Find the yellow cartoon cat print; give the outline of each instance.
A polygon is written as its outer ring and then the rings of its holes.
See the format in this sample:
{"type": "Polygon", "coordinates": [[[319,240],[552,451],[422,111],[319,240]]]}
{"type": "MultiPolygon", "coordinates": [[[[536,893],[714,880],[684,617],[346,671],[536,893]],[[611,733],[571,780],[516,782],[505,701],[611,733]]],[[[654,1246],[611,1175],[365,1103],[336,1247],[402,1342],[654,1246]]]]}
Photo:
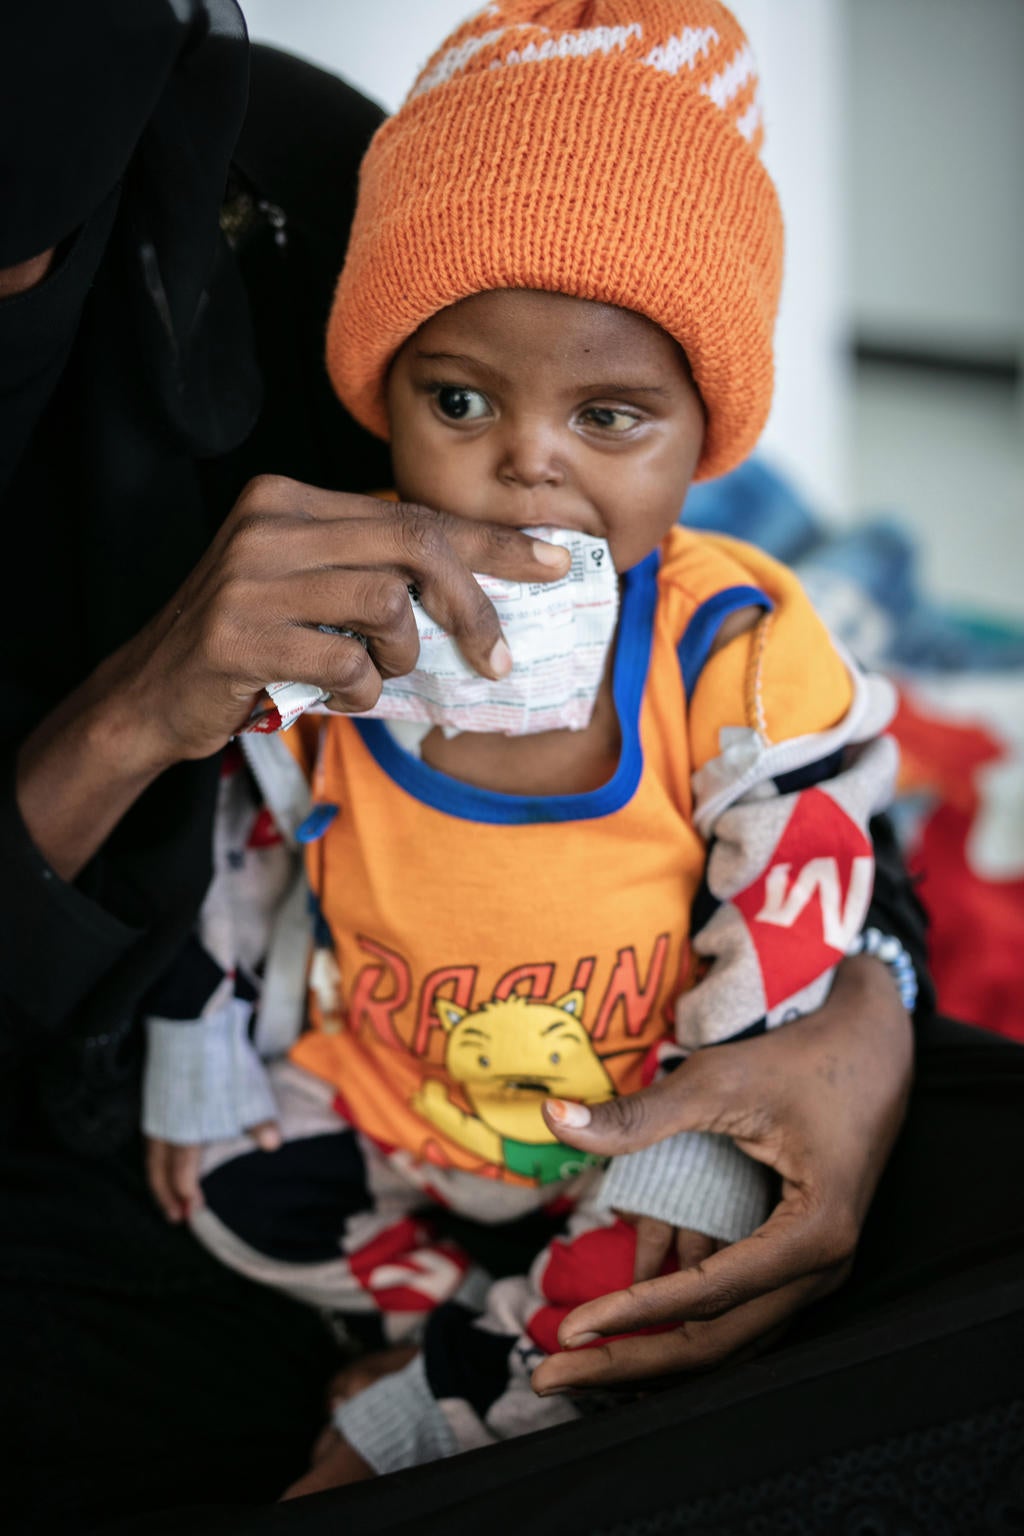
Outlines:
{"type": "Polygon", "coordinates": [[[614,1085],[582,1022],[584,993],[578,989],[549,1004],[517,995],[486,1003],[472,1012],[446,999],[435,1002],[436,1013],[447,1034],[444,1065],[451,1080],[460,1084],[472,1111],[468,1113],[452,1101],[442,1080],[426,1079],[412,1101],[412,1107],[443,1134],[487,1162],[543,1184],[571,1177],[603,1160],[561,1145],[551,1134],[540,1111],[545,1098],[555,1096],[596,1103],[614,1096],[614,1085]]]}

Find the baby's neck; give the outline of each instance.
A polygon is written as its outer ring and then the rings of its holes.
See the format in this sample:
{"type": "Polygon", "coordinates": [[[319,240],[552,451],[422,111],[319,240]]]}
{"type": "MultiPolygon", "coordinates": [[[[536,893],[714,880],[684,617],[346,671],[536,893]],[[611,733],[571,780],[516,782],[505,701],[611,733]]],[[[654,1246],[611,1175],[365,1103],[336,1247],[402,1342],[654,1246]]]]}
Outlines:
{"type": "Polygon", "coordinates": [[[583,793],[599,788],[615,774],[621,750],[621,736],[612,691],[612,660],[610,655],[590,723],[584,730],[561,729],[525,736],[510,737],[499,733],[464,732],[448,740],[436,726],[424,738],[420,749],[423,762],[455,779],[485,789],[509,794],[542,795],[583,793]]]}

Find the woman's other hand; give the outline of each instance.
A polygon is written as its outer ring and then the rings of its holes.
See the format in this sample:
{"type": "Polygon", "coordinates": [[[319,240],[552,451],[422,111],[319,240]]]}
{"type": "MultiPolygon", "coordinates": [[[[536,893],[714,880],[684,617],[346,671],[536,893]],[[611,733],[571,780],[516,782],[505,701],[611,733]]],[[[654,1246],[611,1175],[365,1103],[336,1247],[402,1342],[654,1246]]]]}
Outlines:
{"type": "Polygon", "coordinates": [[[549,1127],[563,1142],[583,1150],[611,1155],[634,1151],[682,1130],[729,1134],[743,1152],[778,1172],[782,1198],[765,1223],[750,1236],[674,1273],[636,1282],[628,1289],[588,1302],[567,1316],[558,1333],[564,1351],[548,1357],[535,1371],[532,1385],[540,1394],[707,1368],[777,1332],[807,1303],[839,1286],[848,1274],[866,1212],[903,1119],[912,1075],[912,1027],[887,970],[876,960],[860,957],[842,962],[826,1006],[815,1013],[757,1038],[701,1050],[669,1076],[640,1093],[592,1106],[545,1107],[549,1127]],[[604,1337],[667,1325],[670,1330],[600,1342],[604,1337]],[[588,1113],[589,1125],[570,1124],[588,1113]]]}

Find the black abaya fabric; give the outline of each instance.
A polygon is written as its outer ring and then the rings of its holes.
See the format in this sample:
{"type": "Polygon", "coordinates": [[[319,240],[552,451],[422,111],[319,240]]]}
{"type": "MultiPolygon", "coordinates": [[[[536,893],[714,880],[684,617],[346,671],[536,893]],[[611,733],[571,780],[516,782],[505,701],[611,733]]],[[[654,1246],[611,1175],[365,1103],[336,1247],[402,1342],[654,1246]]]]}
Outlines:
{"type": "Polygon", "coordinates": [[[195,564],[248,473],[273,470],[353,490],[386,481],[384,451],[344,417],[329,393],[321,362],[324,315],[344,247],[359,156],[381,113],[342,87],[330,94],[331,114],[317,107],[317,70],[291,88],[311,101],[293,105],[325,131],[324,147],[308,157],[323,174],[316,196],[288,197],[279,164],[289,133],[263,128],[249,153],[257,234],[238,260],[218,230],[230,170],[247,100],[250,53],[235,0],[103,0],[97,6],[51,0],[6,14],[0,80],[0,141],[19,149],[3,166],[4,254],[12,263],[56,244],[55,268],[39,286],[0,305],[0,505],[8,580],[0,610],[0,845],[0,1132],[18,1138],[40,1095],[52,1130],[83,1153],[100,1153],[122,1144],[135,1125],[137,1045],[133,1024],[141,998],[186,937],[209,877],[209,829],[218,763],[180,764],[142,796],[74,887],[55,880],[23,830],[13,797],[14,753],[33,725],[163,604],[195,564]],[[264,173],[294,221],[281,242],[260,211],[264,173]],[[261,336],[256,346],[248,264],[257,266],[261,336]],[[312,452],[317,433],[335,453],[312,452]],[[263,400],[263,372],[272,379],[271,399],[263,400]]]}
{"type": "MultiPolygon", "coordinates": [[[[116,1031],[185,934],[208,879],[208,828],[217,763],[190,764],[165,776],[136,806],[74,889],[55,881],[21,829],[12,793],[12,755],[32,726],[156,611],[197,560],[211,535],[195,459],[224,452],[248,435],[258,415],[260,387],[244,288],[218,232],[218,210],[247,99],[249,44],[234,0],[170,5],[166,0],[47,0],[5,11],[0,88],[4,147],[2,196],[5,257],[13,263],[56,245],[55,266],[39,286],[0,305],[0,500],[7,579],[0,613],[3,876],[0,885],[0,1041],[8,1090],[23,1059],[45,1051],[55,1071],[53,1031],[79,1041],[116,1031]]],[[[81,1105],[63,1105],[59,1116],[69,1136],[85,1145],[107,1143],[123,1127],[81,1105]]]]}
{"type": "MultiPolygon", "coordinates": [[[[150,290],[131,233],[143,227],[129,142],[120,185],[62,242],[58,267],[32,294],[42,334],[65,344],[68,357],[0,502],[8,562],[19,550],[31,561],[1,607],[3,684],[11,709],[1,728],[7,754],[0,797],[0,1530],[81,1531],[93,1513],[222,1497],[258,1504],[299,1472],[321,1419],[324,1381],[337,1356],[314,1313],[254,1287],[212,1262],[183,1229],[169,1227],[157,1213],[142,1178],[139,1144],[134,1005],[162,964],[161,957],[186,927],[205,880],[210,794],[218,765],[181,773],[163,795],[149,798],[75,887],[50,878],[13,811],[11,748],[35,718],[151,612],[209,539],[211,532],[251,473],[290,473],[309,482],[360,491],[387,483],[386,452],[335,404],[322,363],[324,325],[347,237],[360,158],[381,112],[340,82],[275,52],[230,53],[252,102],[230,165],[231,139],[204,144],[201,122],[181,132],[197,142],[201,188],[227,185],[229,203],[247,210],[233,253],[216,239],[218,205],[195,207],[214,264],[195,306],[211,348],[190,354],[225,409],[207,423],[202,411],[192,425],[173,389],[165,400],[175,353],[140,321],[150,290]],[[224,429],[226,403],[251,400],[255,423],[234,442],[224,429]],[[305,174],[288,190],[287,168],[315,162],[323,170],[315,195],[305,174]],[[192,450],[186,432],[210,428],[210,441],[192,450]],[[97,279],[91,286],[74,264],[89,258],[97,279]]],[[[182,53],[152,85],[153,113],[167,100],[168,85],[213,40],[199,6],[187,9],[193,24],[175,26],[182,53]]],[[[239,79],[230,71],[202,88],[216,97],[215,125],[239,79]]],[[[22,300],[0,307],[2,370],[22,300]]],[[[91,15],[142,17],[150,0],[129,0],[91,15]]],[[[0,439],[26,390],[0,393],[0,439]]],[[[61,13],[90,9],[76,4],[42,7],[56,47],[61,13]]],[[[202,263],[185,244],[185,268],[198,273],[202,263]]],[[[97,31],[94,52],[118,41],[97,31]]]]}

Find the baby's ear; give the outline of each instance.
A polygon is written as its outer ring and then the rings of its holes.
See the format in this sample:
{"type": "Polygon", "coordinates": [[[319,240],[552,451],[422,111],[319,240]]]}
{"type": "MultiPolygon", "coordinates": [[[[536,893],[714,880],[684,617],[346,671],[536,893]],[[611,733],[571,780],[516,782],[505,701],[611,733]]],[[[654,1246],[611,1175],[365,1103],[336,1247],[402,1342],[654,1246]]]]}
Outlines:
{"type": "Polygon", "coordinates": [[[556,1001],[553,1006],[562,1010],[579,1019],[582,1018],[585,997],[582,990],[575,989],[556,1001]]]}
{"type": "Polygon", "coordinates": [[[435,1004],[435,1013],[446,1032],[451,1032],[466,1015],[467,1010],[456,1003],[440,998],[435,1004]]]}

